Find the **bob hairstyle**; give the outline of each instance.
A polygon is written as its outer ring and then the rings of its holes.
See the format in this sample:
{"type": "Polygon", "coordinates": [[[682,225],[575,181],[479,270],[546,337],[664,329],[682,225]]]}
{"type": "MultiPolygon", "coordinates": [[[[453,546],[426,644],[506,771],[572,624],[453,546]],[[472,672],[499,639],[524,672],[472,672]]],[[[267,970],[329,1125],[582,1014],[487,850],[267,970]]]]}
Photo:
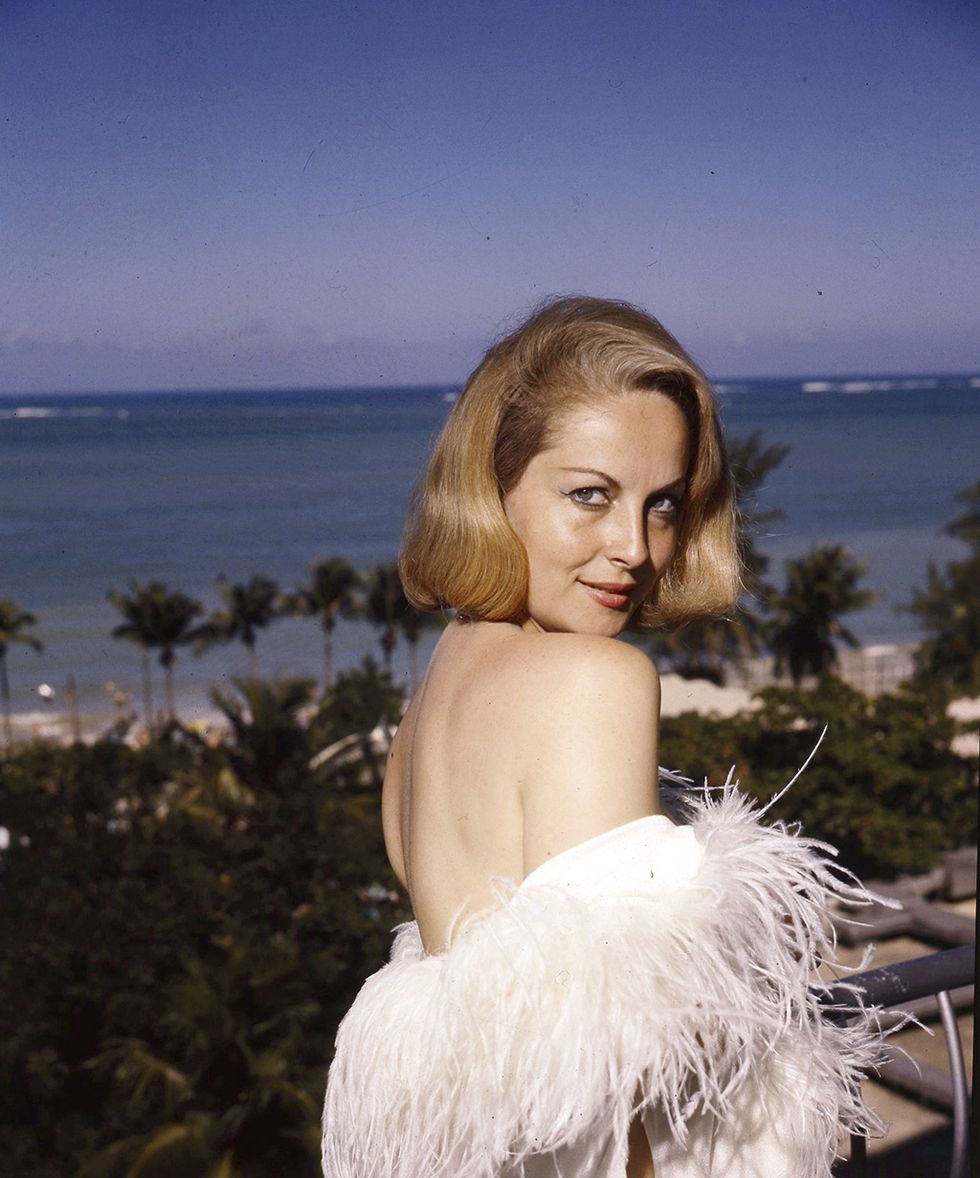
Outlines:
{"type": "Polygon", "coordinates": [[[595,298],[567,297],[541,304],[521,326],[490,348],[457,399],[412,499],[399,566],[406,595],[420,609],[450,608],[470,619],[519,622],[525,620],[529,573],[526,550],[506,518],[502,500],[520,479],[531,459],[551,444],[566,412],[626,393],[648,391],[663,394],[682,408],[690,434],[688,485],[681,507],[677,548],[669,567],[630,623],[640,629],[731,612],[741,586],[731,474],[725,454],[714,395],[706,377],[671,334],[656,319],[628,303],[595,298]]]}

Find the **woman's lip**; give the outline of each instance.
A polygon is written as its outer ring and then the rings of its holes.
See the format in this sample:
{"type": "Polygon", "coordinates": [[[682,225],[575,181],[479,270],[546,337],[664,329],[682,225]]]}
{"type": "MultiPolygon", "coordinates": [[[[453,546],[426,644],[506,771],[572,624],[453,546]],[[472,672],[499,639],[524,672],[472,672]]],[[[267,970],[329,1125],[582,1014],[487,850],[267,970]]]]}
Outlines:
{"type": "Polygon", "coordinates": [[[606,607],[612,609],[620,609],[629,604],[631,592],[636,587],[632,585],[619,585],[607,583],[591,583],[582,581],[580,582],[594,600],[606,607]]]}

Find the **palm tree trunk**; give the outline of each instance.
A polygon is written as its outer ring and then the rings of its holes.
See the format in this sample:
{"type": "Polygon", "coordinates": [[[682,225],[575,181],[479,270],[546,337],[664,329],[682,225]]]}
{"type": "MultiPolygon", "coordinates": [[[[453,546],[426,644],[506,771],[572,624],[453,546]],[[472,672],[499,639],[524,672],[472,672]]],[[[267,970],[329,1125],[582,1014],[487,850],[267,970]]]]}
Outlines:
{"type": "Polygon", "coordinates": [[[172,723],[176,720],[174,686],[172,663],[165,665],[165,685],[167,712],[169,721],[172,723]]]}
{"type": "Polygon", "coordinates": [[[392,664],[392,659],[393,653],[397,640],[390,626],[382,632],[380,640],[383,654],[384,669],[390,673],[392,664]]]}
{"type": "Polygon", "coordinates": [[[152,692],[152,684],[149,652],[145,647],[142,652],[143,707],[144,711],[144,722],[147,733],[151,738],[154,733],[154,722],[152,692]]]}
{"type": "Polygon", "coordinates": [[[0,698],[2,698],[2,704],[4,720],[5,744],[8,748],[13,744],[11,709],[10,690],[6,662],[6,650],[0,650],[0,698]]]}
{"type": "Polygon", "coordinates": [[[257,657],[254,642],[247,645],[249,664],[249,673],[251,678],[258,679],[258,668],[257,657]]]}
{"type": "Polygon", "coordinates": [[[82,739],[78,705],[78,698],[77,683],[73,674],[69,674],[66,683],[65,694],[69,715],[69,723],[73,744],[80,744],[82,739]]]}
{"type": "Polygon", "coordinates": [[[333,674],[332,669],[332,633],[325,629],[324,634],[323,681],[323,694],[326,694],[330,689],[332,685],[333,674]]]}

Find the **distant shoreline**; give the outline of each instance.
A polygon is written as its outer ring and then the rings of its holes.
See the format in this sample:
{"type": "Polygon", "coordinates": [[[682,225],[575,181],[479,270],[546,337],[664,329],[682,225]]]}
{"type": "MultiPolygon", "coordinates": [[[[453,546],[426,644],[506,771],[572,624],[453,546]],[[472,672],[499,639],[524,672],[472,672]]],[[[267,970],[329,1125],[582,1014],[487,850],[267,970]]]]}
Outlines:
{"type": "MultiPolygon", "coordinates": [[[[35,395],[0,402],[0,497],[4,527],[4,565],[0,594],[34,616],[43,652],[13,651],[9,660],[13,707],[22,714],[46,709],[37,688],[56,691],[55,707],[73,680],[82,713],[112,714],[117,690],[141,698],[139,653],[133,644],[111,638],[120,619],[106,592],[156,580],[195,598],[207,612],[221,605],[213,583],[219,574],[242,583],[258,572],[292,591],[316,558],[341,555],[360,571],[395,559],[412,486],[449,409],[445,389],[413,385],[373,392],[347,388],[304,393],[220,392],[35,395]]],[[[862,582],[876,598],[845,620],[864,644],[919,642],[924,636],[918,617],[905,609],[933,563],[939,568],[960,556],[961,544],[942,530],[957,511],[955,495],[977,476],[973,440],[980,425],[980,397],[962,381],[904,373],[895,383],[956,383],[956,388],[918,392],[801,393],[800,383],[772,378],[721,397],[727,432],[791,448],[784,462],[769,474],[753,508],[765,521],[756,542],[769,563],[766,579],[778,589],[787,563],[820,544],[843,545],[866,569],[862,582]]],[[[263,673],[319,676],[322,667],[315,621],[284,618],[259,637],[257,653],[263,673]]],[[[209,684],[230,682],[248,663],[240,644],[197,654],[181,648],[176,667],[177,690],[202,709],[209,705],[209,684]]],[[[378,657],[377,637],[366,622],[343,621],[335,633],[334,666],[353,669],[368,652],[378,657]]],[[[402,645],[395,652],[395,679],[408,680],[407,660],[402,645]]],[[[159,691],[159,660],[152,654],[155,691],[159,691]]]]}
{"type": "MultiPolygon", "coordinates": [[[[706,716],[727,718],[758,706],[753,699],[754,693],[766,686],[787,685],[788,679],[777,680],[772,672],[773,658],[769,656],[748,660],[741,671],[734,669],[729,683],[724,686],[702,679],[688,679],[666,670],[662,675],[662,716],[669,719],[691,711],[706,716]]],[[[839,652],[838,674],[846,684],[871,696],[893,692],[913,673],[916,644],[878,644],[839,652]]],[[[72,739],[72,717],[62,705],[12,713],[15,745],[35,738],[66,742],[72,739]]],[[[177,710],[181,723],[202,733],[227,729],[227,721],[216,707],[178,695],[177,710]]],[[[77,726],[84,742],[95,740],[132,712],[106,709],[78,711],[77,726]]],[[[950,714],[963,722],[980,721],[980,700],[965,697],[950,704],[950,714]]],[[[969,735],[957,751],[964,756],[977,755],[969,735]]],[[[142,719],[137,709],[137,718],[128,740],[142,732],[142,719]]]]}

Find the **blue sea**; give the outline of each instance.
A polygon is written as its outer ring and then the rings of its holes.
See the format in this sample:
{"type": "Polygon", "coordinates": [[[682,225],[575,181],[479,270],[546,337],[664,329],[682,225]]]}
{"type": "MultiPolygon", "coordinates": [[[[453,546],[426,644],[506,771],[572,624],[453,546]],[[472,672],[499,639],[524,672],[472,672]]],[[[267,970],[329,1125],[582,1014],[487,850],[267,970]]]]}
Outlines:
{"type": "MultiPolygon", "coordinates": [[[[216,607],[215,578],[265,574],[292,588],[316,558],[342,554],[359,568],[395,559],[404,512],[414,480],[456,394],[449,387],[307,391],[38,395],[0,398],[0,594],[34,613],[44,652],[11,647],[9,662],[16,711],[38,711],[41,682],[61,690],[70,674],[77,680],[82,711],[110,712],[113,691],[139,692],[139,650],[109,636],[119,617],[105,595],[132,582],[159,579],[216,607]]],[[[974,376],[724,381],[718,385],[726,429],[735,436],[762,429],[767,441],[789,444],[790,454],[768,480],[758,506],[784,512],[762,542],[778,583],[782,562],[820,542],[844,543],[867,567],[867,584],[881,595],[874,605],[852,617],[852,626],[865,643],[915,641],[915,620],[894,610],[924,580],[927,562],[955,559],[963,549],[940,530],[957,512],[955,493],[980,478],[980,379],[974,376]]],[[[275,623],[258,641],[259,666],[267,674],[319,673],[321,644],[315,621],[275,623]]],[[[226,648],[197,659],[185,649],[177,662],[178,692],[187,707],[205,704],[209,684],[245,671],[241,648],[226,648]]],[[[337,664],[349,667],[377,647],[365,624],[342,623],[337,636],[337,664]]],[[[396,673],[408,673],[401,654],[396,673]]]]}

